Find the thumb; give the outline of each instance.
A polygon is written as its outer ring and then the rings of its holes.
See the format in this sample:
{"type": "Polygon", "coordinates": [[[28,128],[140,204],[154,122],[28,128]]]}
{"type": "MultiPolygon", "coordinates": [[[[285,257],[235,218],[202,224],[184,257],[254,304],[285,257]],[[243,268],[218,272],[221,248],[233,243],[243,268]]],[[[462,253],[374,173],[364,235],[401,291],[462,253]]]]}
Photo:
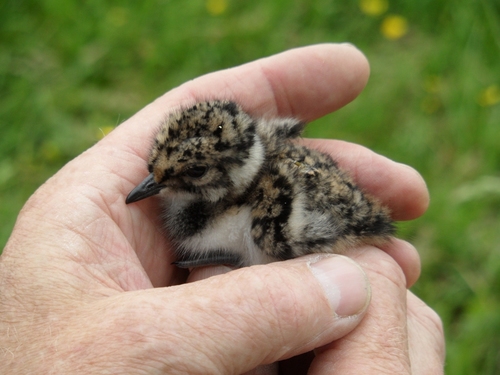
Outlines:
{"type": "Polygon", "coordinates": [[[147,357],[161,371],[168,370],[169,374],[183,373],[196,374],[229,374],[242,373],[262,364],[270,363],[309,351],[344,336],[358,325],[370,300],[370,288],[365,274],[355,262],[343,256],[322,254],[309,256],[289,261],[245,268],[192,283],[172,287],[142,291],[132,298],[126,297],[131,311],[122,305],[119,313],[135,315],[135,323],[124,325],[135,350],[131,353],[120,353],[126,356],[140,356],[144,362],[147,357]],[[146,336],[139,343],[149,343],[144,346],[145,351],[139,350],[137,337],[146,336]]]}

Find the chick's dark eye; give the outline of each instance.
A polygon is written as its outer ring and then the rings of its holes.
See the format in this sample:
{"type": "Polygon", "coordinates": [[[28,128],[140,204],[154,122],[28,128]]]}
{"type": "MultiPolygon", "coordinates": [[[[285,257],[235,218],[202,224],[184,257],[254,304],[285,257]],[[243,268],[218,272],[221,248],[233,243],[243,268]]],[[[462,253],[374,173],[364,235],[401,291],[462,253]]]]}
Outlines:
{"type": "Polygon", "coordinates": [[[189,167],[185,172],[185,175],[192,178],[199,178],[203,176],[207,172],[208,168],[207,166],[197,165],[189,167]]]}

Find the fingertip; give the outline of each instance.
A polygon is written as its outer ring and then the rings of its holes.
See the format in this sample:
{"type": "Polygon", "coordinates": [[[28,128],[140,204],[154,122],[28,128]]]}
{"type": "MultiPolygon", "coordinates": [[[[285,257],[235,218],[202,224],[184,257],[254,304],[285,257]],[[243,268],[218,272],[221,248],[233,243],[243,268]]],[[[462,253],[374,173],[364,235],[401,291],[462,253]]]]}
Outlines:
{"type": "Polygon", "coordinates": [[[368,192],[374,195],[385,205],[390,209],[392,218],[397,221],[404,221],[416,219],[422,215],[426,211],[429,204],[429,193],[425,182],[422,176],[413,168],[407,165],[392,160],[382,155],[376,154],[365,148],[364,153],[368,152],[370,154],[358,159],[358,163],[356,167],[355,178],[359,182],[362,187],[367,187],[368,192]]]}
{"type": "Polygon", "coordinates": [[[310,264],[312,273],[323,288],[324,293],[336,315],[340,317],[348,317],[358,315],[365,311],[370,301],[371,291],[369,283],[366,275],[360,266],[350,258],[344,256],[331,254],[329,255],[323,255],[314,257],[310,264]]]}
{"type": "Polygon", "coordinates": [[[410,243],[400,239],[394,238],[384,246],[382,248],[387,254],[393,258],[403,271],[406,279],[406,287],[409,288],[417,281],[420,276],[421,270],[421,262],[419,254],[415,247],[410,243]]]}
{"type": "MultiPolygon", "coordinates": [[[[325,86],[323,97],[326,99],[323,108],[327,110],[319,113],[318,109],[306,120],[310,121],[339,109],[354,100],[364,89],[368,81],[370,74],[370,66],[367,58],[355,45],[348,43],[343,43],[339,44],[331,43],[312,46],[310,47],[315,61],[314,68],[318,70],[317,76],[322,78],[319,82],[318,87],[325,86]]],[[[298,104],[303,106],[302,102],[298,104]]]]}
{"type": "Polygon", "coordinates": [[[400,207],[400,208],[395,214],[400,220],[411,220],[422,216],[428,208],[430,203],[430,197],[426,182],[419,172],[409,165],[398,163],[400,168],[404,169],[404,173],[402,173],[404,185],[402,185],[402,193],[412,198],[405,201],[406,205],[400,207]]]}
{"type": "Polygon", "coordinates": [[[354,73],[354,77],[351,79],[351,83],[356,86],[354,91],[357,92],[356,96],[363,90],[367,83],[369,79],[370,73],[370,65],[368,60],[365,54],[359,49],[354,45],[350,43],[342,43],[337,46],[342,49],[348,58],[351,63],[351,67],[350,72],[354,73]]]}

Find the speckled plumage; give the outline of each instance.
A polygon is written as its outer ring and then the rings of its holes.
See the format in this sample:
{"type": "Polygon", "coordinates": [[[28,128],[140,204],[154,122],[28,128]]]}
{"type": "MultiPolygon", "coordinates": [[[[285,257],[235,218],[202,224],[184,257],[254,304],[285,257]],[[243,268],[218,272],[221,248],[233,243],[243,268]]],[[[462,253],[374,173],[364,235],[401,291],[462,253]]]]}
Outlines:
{"type": "Polygon", "coordinates": [[[159,129],[150,153],[148,167],[151,174],[128,195],[127,204],[159,193],[165,207],[164,220],[167,233],[173,242],[180,267],[190,267],[217,264],[244,266],[292,258],[311,253],[343,253],[350,247],[363,243],[376,245],[386,242],[394,232],[394,226],[387,209],[355,185],[347,173],[339,169],[330,156],[297,144],[293,139],[299,136],[306,124],[294,119],[257,119],[250,116],[236,103],[228,101],[208,101],[171,113],[159,129]]]}

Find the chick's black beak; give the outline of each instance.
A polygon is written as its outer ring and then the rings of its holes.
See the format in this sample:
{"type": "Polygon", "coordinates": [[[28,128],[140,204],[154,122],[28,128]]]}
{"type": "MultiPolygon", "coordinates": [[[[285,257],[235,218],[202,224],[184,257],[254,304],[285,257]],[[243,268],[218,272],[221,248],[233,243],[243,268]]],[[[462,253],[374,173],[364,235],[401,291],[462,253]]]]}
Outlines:
{"type": "Polygon", "coordinates": [[[157,194],[166,187],[165,185],[157,184],[154,179],[154,175],[152,173],[147,177],[137,186],[130,192],[126,199],[126,204],[132,203],[146,198],[157,194]]]}

